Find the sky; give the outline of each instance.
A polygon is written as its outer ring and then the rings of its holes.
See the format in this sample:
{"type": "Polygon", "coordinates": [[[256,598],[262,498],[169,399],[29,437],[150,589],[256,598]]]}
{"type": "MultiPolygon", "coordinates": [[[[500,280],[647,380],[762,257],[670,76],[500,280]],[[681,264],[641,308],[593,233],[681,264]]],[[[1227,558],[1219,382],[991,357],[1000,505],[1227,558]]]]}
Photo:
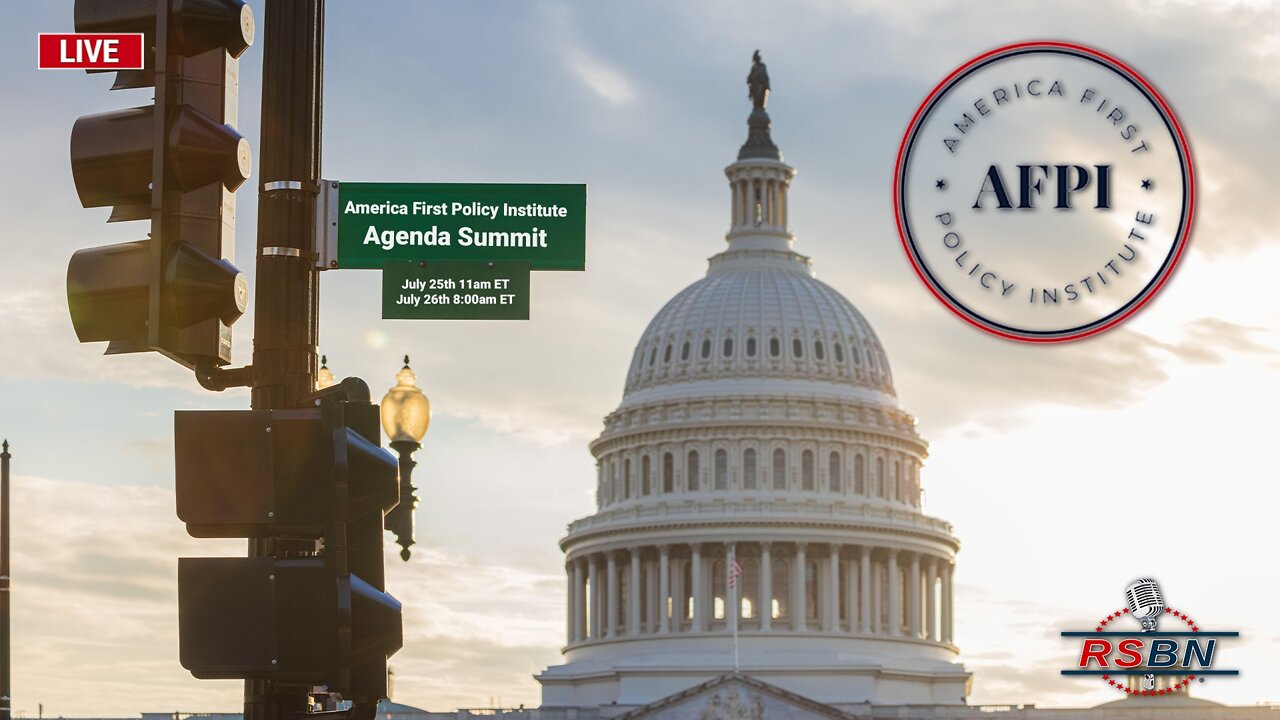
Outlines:
{"type": "MultiPolygon", "coordinates": [[[[1123,584],[1142,574],[1160,578],[1166,597],[1205,624],[1242,631],[1222,658],[1243,675],[1197,686],[1197,695],[1234,704],[1280,702],[1280,618],[1267,610],[1280,582],[1268,551],[1279,500],[1273,454],[1280,327],[1273,275],[1280,266],[1275,168],[1280,166],[1280,8],[1265,2],[1172,2],[966,3],[881,1],[576,3],[330,2],[325,62],[324,177],[347,181],[586,182],[589,188],[587,271],[534,274],[529,322],[382,321],[376,271],[324,272],[319,337],[335,374],[363,376],[377,394],[390,386],[406,352],[434,407],[434,420],[418,457],[418,541],[410,563],[388,553],[388,589],[405,603],[405,647],[393,660],[396,701],[435,710],[540,703],[534,673],[558,661],[565,614],[562,557],[556,543],[569,521],[593,512],[593,461],[586,447],[618,400],[634,343],[663,302],[704,273],[706,258],[722,249],[730,205],[723,173],[745,136],[745,75],[757,47],[770,67],[774,138],[798,173],[789,200],[797,251],[813,256],[818,276],[849,297],[875,327],[889,355],[900,399],[932,446],[923,476],[927,513],[951,521],[962,544],[956,571],[956,638],[974,681],[970,702],[1081,706],[1115,698],[1101,683],[1059,677],[1072,652],[1058,632],[1089,625],[1121,605],[1123,584]],[[890,190],[896,146],[915,106],[941,77],[972,56],[1008,42],[1039,38],[1079,41],[1118,56],[1145,74],[1179,114],[1197,164],[1198,209],[1189,250],[1166,289],[1131,321],[1092,339],[1040,348],[987,336],[950,315],[912,274],[894,231],[890,190]]],[[[0,118],[0,268],[0,431],[13,445],[14,710],[33,716],[134,715],[141,711],[236,711],[240,682],[195,680],[177,664],[176,557],[243,553],[243,541],[192,540],[173,513],[172,410],[248,407],[245,392],[206,393],[183,368],[156,355],[101,357],[102,345],[78,345],[65,308],[65,263],[77,248],[138,239],[146,229],[79,206],[67,161],[70,128],[79,115],[149,103],[146,91],[108,93],[106,76],[33,70],[37,33],[72,30],[72,1],[30,3],[0,28],[6,107],[0,118]]],[[[257,149],[261,47],[241,59],[241,130],[257,149]]],[[[251,182],[238,193],[237,255],[252,287],[256,205],[251,182]]],[[[235,363],[250,360],[253,309],[235,325],[235,363]]]]}

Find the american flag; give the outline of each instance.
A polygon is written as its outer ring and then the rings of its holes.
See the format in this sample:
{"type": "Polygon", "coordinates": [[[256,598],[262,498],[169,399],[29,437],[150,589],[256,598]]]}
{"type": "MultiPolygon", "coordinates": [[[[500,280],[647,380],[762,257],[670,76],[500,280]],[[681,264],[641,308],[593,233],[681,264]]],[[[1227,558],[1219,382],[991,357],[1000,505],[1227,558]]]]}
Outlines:
{"type": "Polygon", "coordinates": [[[735,559],[732,560],[729,573],[728,586],[730,590],[735,589],[738,577],[742,574],[743,570],[741,564],[735,559]]]}

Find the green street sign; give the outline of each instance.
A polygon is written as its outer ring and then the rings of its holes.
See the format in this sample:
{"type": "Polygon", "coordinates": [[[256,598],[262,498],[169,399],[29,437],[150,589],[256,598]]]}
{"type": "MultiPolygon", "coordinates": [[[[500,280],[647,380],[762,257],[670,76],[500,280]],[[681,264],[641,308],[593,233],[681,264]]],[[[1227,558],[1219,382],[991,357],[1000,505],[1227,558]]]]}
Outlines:
{"type": "Polygon", "coordinates": [[[402,262],[389,262],[383,269],[383,319],[528,320],[530,263],[495,262],[402,262]]]}
{"type": "Polygon", "coordinates": [[[332,230],[336,223],[337,248],[332,268],[381,268],[398,261],[527,263],[534,270],[585,270],[585,233],[586,185],[577,184],[341,183],[337,186],[337,202],[329,210],[324,229],[332,230]]]}

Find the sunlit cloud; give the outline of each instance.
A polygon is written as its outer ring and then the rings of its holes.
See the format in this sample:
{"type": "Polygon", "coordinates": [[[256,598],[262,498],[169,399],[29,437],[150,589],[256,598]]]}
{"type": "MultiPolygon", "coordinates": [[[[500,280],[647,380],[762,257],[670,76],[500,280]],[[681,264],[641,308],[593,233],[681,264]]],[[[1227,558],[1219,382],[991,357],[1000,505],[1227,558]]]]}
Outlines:
{"type": "Polygon", "coordinates": [[[624,106],[629,104],[637,97],[632,84],[622,72],[599,59],[590,55],[580,48],[568,48],[565,53],[565,62],[576,77],[584,83],[590,90],[603,99],[616,106],[624,106]]]}

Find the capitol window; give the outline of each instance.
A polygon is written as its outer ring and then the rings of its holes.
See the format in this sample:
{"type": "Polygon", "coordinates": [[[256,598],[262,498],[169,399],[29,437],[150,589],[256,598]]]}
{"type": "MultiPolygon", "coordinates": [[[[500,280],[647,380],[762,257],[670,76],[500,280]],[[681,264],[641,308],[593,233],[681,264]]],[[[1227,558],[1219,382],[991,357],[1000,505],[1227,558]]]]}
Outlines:
{"type": "Polygon", "coordinates": [[[645,454],[642,459],[642,467],[641,494],[647,496],[651,494],[651,463],[649,455],[645,454]]]}
{"type": "Polygon", "coordinates": [[[829,487],[832,492],[841,492],[841,469],[840,456],[838,452],[832,451],[829,456],[829,487]]]}
{"type": "Polygon", "coordinates": [[[824,360],[825,354],[823,343],[819,340],[815,342],[815,357],[819,360],[824,360]]]}
{"type": "Polygon", "coordinates": [[[634,481],[632,473],[632,467],[631,458],[626,458],[624,465],[624,498],[628,499],[634,494],[634,481]]]}
{"type": "Polygon", "coordinates": [[[882,458],[876,458],[874,479],[875,495],[882,498],[886,497],[884,483],[884,462],[882,458]]]}
{"type": "Polygon", "coordinates": [[[780,343],[778,338],[775,337],[770,339],[770,355],[775,358],[781,356],[780,343]]]}
{"type": "Polygon", "coordinates": [[[749,337],[746,341],[746,355],[749,357],[755,357],[756,353],[756,339],[753,337],[749,337]]]}
{"type": "Polygon", "coordinates": [[[654,346],[651,351],[648,363],[649,367],[651,367],[655,364],[657,355],[657,346],[654,346]]]}
{"type": "Polygon", "coordinates": [[[725,338],[723,345],[723,357],[728,358],[732,356],[733,350],[733,338],[725,338]]]}
{"type": "Polygon", "coordinates": [[[748,558],[740,561],[743,569],[738,587],[740,588],[740,616],[745,619],[752,619],[756,617],[757,594],[759,586],[759,562],[753,558],[748,558]]]}
{"type": "Polygon", "coordinates": [[[689,452],[687,460],[687,472],[686,489],[691,492],[699,490],[699,456],[697,450],[693,450],[689,452]]]}
{"type": "Polygon", "coordinates": [[[795,358],[799,358],[803,357],[803,341],[799,338],[794,338],[793,341],[793,355],[795,358]]]}
{"type": "Polygon", "coordinates": [[[778,559],[773,561],[772,572],[772,587],[773,597],[771,602],[772,618],[777,619],[784,619],[789,617],[790,596],[790,563],[785,559],[778,559]]]}
{"type": "Polygon", "coordinates": [[[815,472],[813,451],[807,449],[802,452],[802,490],[815,490],[815,485],[814,476],[815,472]]]}
{"type": "Polygon", "coordinates": [[[864,459],[861,454],[856,454],[854,461],[854,492],[858,495],[866,495],[865,479],[864,459]]]}
{"type": "Polygon", "coordinates": [[[726,571],[724,561],[718,559],[711,562],[712,572],[712,592],[713,600],[712,617],[717,620],[725,619],[726,599],[726,571]]]}
{"type": "Polygon", "coordinates": [[[774,450],[773,457],[773,468],[772,477],[773,489],[778,490],[785,490],[787,485],[786,480],[786,455],[785,450],[779,448],[774,450]]]}
{"type": "Polygon", "coordinates": [[[715,474],[714,481],[714,486],[716,490],[724,490],[728,489],[728,479],[727,452],[723,449],[719,449],[715,451],[714,460],[714,470],[715,474]]]}
{"type": "Polygon", "coordinates": [[[662,493],[667,494],[674,493],[674,460],[672,454],[669,452],[664,454],[662,472],[663,476],[662,483],[662,493]]]}
{"type": "Polygon", "coordinates": [[[893,491],[894,499],[900,501],[903,499],[901,480],[901,461],[895,461],[893,468],[893,491]]]}
{"type": "Polygon", "coordinates": [[[711,339],[704,339],[701,346],[701,359],[708,359],[711,355],[711,339]]]}
{"type": "Polygon", "coordinates": [[[664,350],[663,363],[669,363],[671,359],[672,351],[672,344],[667,344],[664,350]]]}
{"type": "Polygon", "coordinates": [[[844,357],[843,346],[838,343],[833,343],[833,349],[835,360],[839,363],[844,363],[844,357]]]}
{"type": "Polygon", "coordinates": [[[861,353],[860,348],[854,345],[851,349],[852,356],[855,366],[862,366],[861,353]]]}
{"type": "Polygon", "coordinates": [[[690,345],[689,341],[685,341],[682,346],[681,351],[681,361],[688,361],[690,354],[690,345]]]}
{"type": "Polygon", "coordinates": [[[753,449],[745,449],[743,456],[743,488],[753,490],[757,488],[756,458],[756,451],[753,449]]]}

